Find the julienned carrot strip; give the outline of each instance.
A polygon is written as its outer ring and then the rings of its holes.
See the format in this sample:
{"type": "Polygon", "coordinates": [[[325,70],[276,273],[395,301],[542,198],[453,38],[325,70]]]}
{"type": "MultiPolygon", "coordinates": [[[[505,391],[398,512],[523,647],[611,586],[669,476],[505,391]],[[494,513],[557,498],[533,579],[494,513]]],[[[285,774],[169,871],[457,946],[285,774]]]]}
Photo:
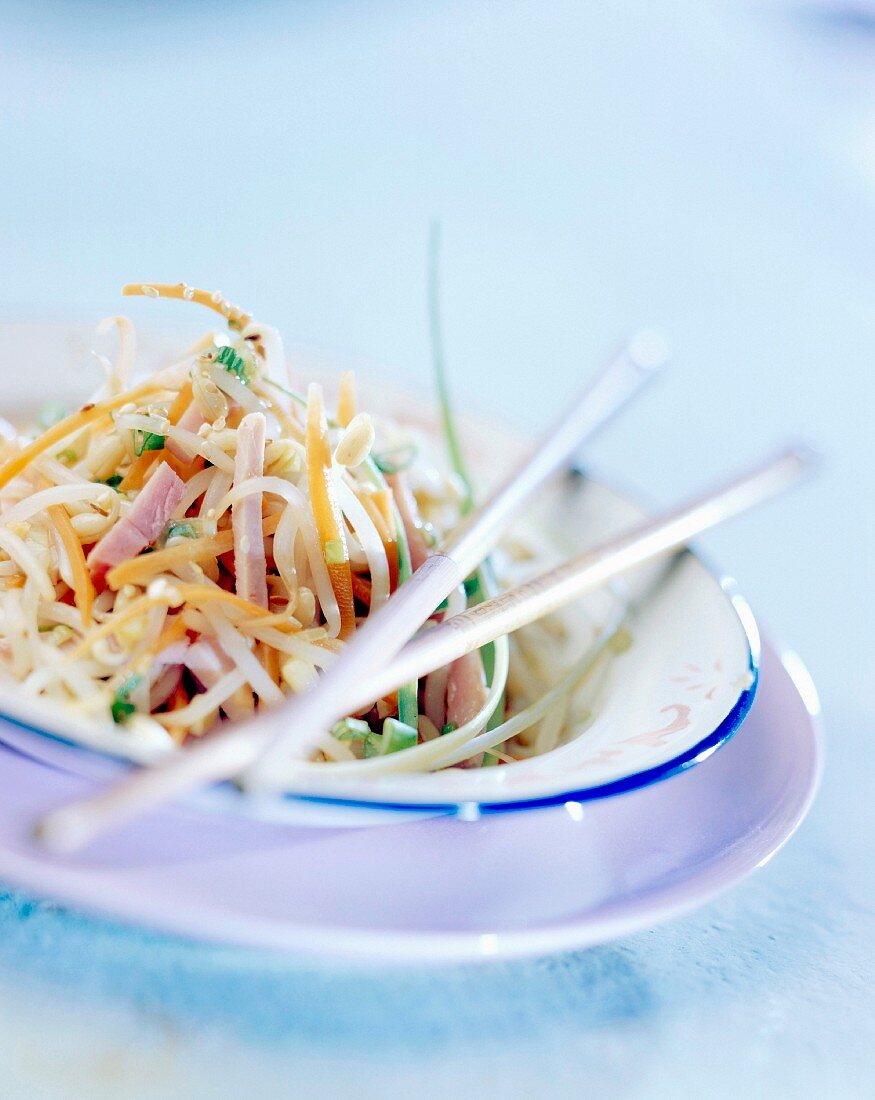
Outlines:
{"type": "Polygon", "coordinates": [[[188,603],[198,606],[208,603],[221,602],[229,604],[249,617],[267,616],[271,614],[257,605],[222,589],[207,585],[167,582],[164,591],[153,595],[147,593],[133,601],[110,619],[90,631],[72,653],[75,658],[81,657],[98,641],[115,633],[124,626],[146,614],[152,607],[163,606],[178,607],[188,603]]]}
{"type": "MultiPolygon", "coordinates": [[[[144,584],[149,578],[188,562],[204,561],[216,558],[233,549],[233,534],[230,529],[214,535],[185,541],[171,547],[133,558],[114,567],[107,574],[107,583],[111,589],[117,590],[126,584],[144,584]]],[[[262,529],[265,536],[273,534],[278,526],[281,515],[275,514],[264,518],[262,529]]]]}
{"type": "Polygon", "coordinates": [[[362,494],[359,499],[375,526],[381,538],[387,559],[390,577],[390,591],[394,592],[397,588],[399,570],[397,536],[394,524],[394,499],[389,489],[362,494]]]}
{"type": "Polygon", "coordinates": [[[167,704],[166,710],[172,711],[180,709],[188,704],[189,700],[186,690],[181,681],[174,690],[167,704]]]}
{"type": "Polygon", "coordinates": [[[123,296],[140,296],[170,298],[191,301],[211,309],[224,317],[229,327],[239,331],[251,322],[251,316],[227,302],[220,293],[214,293],[197,288],[189,287],[185,283],[173,284],[153,284],[127,284],[122,289],[123,296]]]}
{"type": "Polygon", "coordinates": [[[257,649],[262,663],[271,679],[279,686],[281,677],[280,655],[278,651],[264,642],[257,642],[257,649]]]}
{"type": "Polygon", "coordinates": [[[258,605],[235,594],[220,588],[207,585],[169,582],[169,586],[181,597],[182,602],[200,606],[204,604],[217,602],[226,603],[250,617],[268,617],[271,613],[258,605]]]}
{"type": "Polygon", "coordinates": [[[183,385],[169,408],[167,418],[170,424],[176,425],[181,417],[189,407],[193,399],[193,385],[189,382],[183,385]]]}
{"type": "Polygon", "coordinates": [[[306,452],[308,483],[311,503],[327,569],[340,613],[340,638],[347,638],[355,630],[355,616],[349,555],[341,513],[335,497],[331,453],[328,437],[322,390],[318,384],[311,384],[308,391],[306,434],[306,452]]]}
{"type": "Polygon", "coordinates": [[[169,451],[163,450],[155,453],[160,455],[161,459],[166,462],[183,481],[187,481],[204,468],[204,458],[200,455],[196,455],[194,459],[190,462],[185,462],[181,461],[169,451]]]}
{"type": "Polygon", "coordinates": [[[151,380],[147,380],[134,388],[95,404],[87,405],[49,428],[17,454],[0,467],[0,488],[5,487],[11,480],[25,469],[31,462],[68,436],[103,417],[108,413],[132,401],[165,388],[161,384],[151,380]]]}
{"type": "Polygon", "coordinates": [[[82,546],[68,515],[62,505],[52,505],[46,509],[61,539],[70,563],[76,605],[81,615],[84,627],[88,630],[92,623],[92,611],[95,594],[82,546]]]}
{"type": "Polygon", "coordinates": [[[119,486],[120,491],[138,490],[142,488],[147,473],[153,464],[164,456],[164,451],[145,451],[139,456],[134,459],[119,486]]]}
{"type": "MultiPolygon", "coordinates": [[[[297,633],[303,629],[300,623],[290,618],[288,614],[284,613],[271,613],[257,618],[257,625],[260,627],[274,627],[282,630],[287,633],[297,633]]],[[[238,629],[243,633],[249,632],[254,624],[251,624],[244,621],[238,625],[238,629]]]]}
{"type": "Polygon", "coordinates": [[[356,415],[357,409],[357,404],[355,382],[355,374],[351,371],[346,371],[341,374],[339,382],[337,420],[341,427],[346,427],[356,415]]]}
{"type": "Polygon", "coordinates": [[[167,620],[158,638],[150,649],[156,654],[166,648],[185,637],[187,633],[187,629],[181,616],[175,615],[167,620]]]}
{"type": "Polygon", "coordinates": [[[366,607],[369,609],[371,602],[371,584],[364,578],[354,573],[352,575],[352,587],[355,598],[366,607]]]}

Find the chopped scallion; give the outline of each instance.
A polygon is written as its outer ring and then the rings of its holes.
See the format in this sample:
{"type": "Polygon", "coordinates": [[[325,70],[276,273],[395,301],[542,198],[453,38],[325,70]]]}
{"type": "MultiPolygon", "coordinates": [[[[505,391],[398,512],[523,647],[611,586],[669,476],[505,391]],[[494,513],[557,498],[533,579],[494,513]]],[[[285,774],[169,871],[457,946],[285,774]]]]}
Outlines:
{"type": "Polygon", "coordinates": [[[198,534],[197,530],[191,522],[184,521],[182,522],[172,523],[169,527],[167,533],[167,539],[177,538],[181,537],[191,539],[197,538],[198,534]]]}
{"type": "Polygon", "coordinates": [[[338,740],[348,742],[361,742],[363,746],[364,756],[368,758],[375,756],[381,751],[382,736],[371,729],[367,722],[361,719],[347,718],[337,723],[331,731],[333,736],[338,740]]]}
{"type": "Polygon", "coordinates": [[[216,357],[216,362],[223,366],[225,370],[234,375],[244,384],[248,384],[251,379],[252,371],[251,366],[243,356],[229,345],[221,347],[216,357]]]}
{"type": "Polygon", "coordinates": [[[111,714],[115,724],[124,724],[136,711],[136,706],[128,700],[130,695],[142,681],[142,677],[135,674],[122,683],[116,691],[111,707],[111,714]]]}
{"type": "Polygon", "coordinates": [[[354,718],[346,718],[335,724],[331,732],[335,739],[342,741],[366,740],[373,732],[366,721],[354,718]]]}
{"type": "Polygon", "coordinates": [[[383,722],[382,733],[381,754],[388,754],[410,748],[417,744],[418,738],[417,729],[392,717],[388,717],[383,722]]]}
{"type": "Polygon", "coordinates": [[[418,449],[414,444],[409,443],[377,453],[372,453],[373,462],[383,474],[392,475],[402,472],[410,467],[418,454],[418,449]]]}
{"type": "Polygon", "coordinates": [[[139,457],[145,452],[155,451],[163,449],[165,445],[165,438],[162,434],[133,430],[134,444],[134,454],[139,457]]]}

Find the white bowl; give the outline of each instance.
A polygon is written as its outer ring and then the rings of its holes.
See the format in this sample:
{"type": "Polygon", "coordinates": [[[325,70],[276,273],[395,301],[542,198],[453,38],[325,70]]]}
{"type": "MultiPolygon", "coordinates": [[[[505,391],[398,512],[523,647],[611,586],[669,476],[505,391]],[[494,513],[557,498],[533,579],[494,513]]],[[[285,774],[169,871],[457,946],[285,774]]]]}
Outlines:
{"type": "MultiPolygon", "coordinates": [[[[214,793],[220,803],[263,814],[335,821],[334,807],[421,811],[463,808],[469,814],[605,797],[665,778],[704,759],[737,730],[754,701],[760,643],[751,611],[730,582],[717,576],[693,552],[680,555],[634,618],[632,647],[615,657],[592,700],[592,716],[576,737],[552,752],[502,767],[384,776],[333,774],[330,765],[309,767],[281,803],[247,799],[226,787],[214,793]],[[312,801],[325,802],[325,813],[317,813],[312,801]]],[[[30,698],[13,686],[0,686],[0,739],[52,765],[100,780],[136,761],[154,759],[155,748],[133,744],[120,726],[76,720],[51,702],[30,698]]],[[[41,400],[81,401],[97,379],[71,368],[71,359],[84,364],[94,331],[90,326],[63,324],[0,325],[0,363],[5,369],[0,414],[12,419],[41,400]],[[27,349],[28,374],[15,370],[23,347],[27,349]]],[[[643,511],[615,491],[586,478],[568,477],[538,504],[540,520],[569,554],[600,542],[637,520],[643,511]]],[[[476,469],[487,470],[492,481],[527,445],[496,428],[481,424],[462,424],[476,469]]],[[[361,378],[362,402],[428,426],[432,416],[409,399],[361,378]]],[[[184,345],[177,333],[140,335],[141,367],[156,367],[184,345]]],[[[605,590],[578,602],[582,621],[605,623],[617,596],[605,590]]],[[[622,590],[632,600],[649,588],[661,567],[643,567],[624,578],[622,590]]],[[[311,373],[303,356],[292,356],[299,374],[311,373]]]]}

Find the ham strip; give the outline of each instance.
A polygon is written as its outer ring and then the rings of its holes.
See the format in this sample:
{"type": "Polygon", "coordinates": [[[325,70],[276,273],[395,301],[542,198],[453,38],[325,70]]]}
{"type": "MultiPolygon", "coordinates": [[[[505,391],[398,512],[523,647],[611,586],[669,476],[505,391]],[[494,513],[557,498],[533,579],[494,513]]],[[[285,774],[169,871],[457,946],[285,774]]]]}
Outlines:
{"type": "MultiPolygon", "coordinates": [[[[176,426],[197,435],[199,428],[206,422],[196,402],[192,401],[179,419],[176,426]]],[[[195,457],[195,452],[181,442],[167,438],[165,445],[166,449],[176,458],[183,463],[190,463],[195,457]]]]}
{"type": "Polygon", "coordinates": [[[472,719],[485,706],[487,691],[481,658],[478,650],[454,660],[451,664],[447,682],[447,722],[459,727],[472,719]]]}
{"type": "MultiPolygon", "coordinates": [[[[234,540],[234,559],[237,595],[264,608],[269,607],[266,579],[266,560],[262,527],[262,493],[253,493],[232,504],[232,525],[234,540]]],[[[263,413],[250,413],[241,420],[237,433],[237,446],[235,459],[234,488],[250,479],[263,476],[266,421],[263,413]]]]}
{"type": "MultiPolygon", "coordinates": [[[[450,667],[447,683],[447,722],[458,728],[474,718],[485,704],[488,695],[481,657],[479,651],[473,651],[453,661],[450,667]]],[[[465,767],[480,766],[484,754],[480,753],[458,766],[465,767]]]]}
{"type": "Polygon", "coordinates": [[[108,533],[95,544],[88,556],[87,562],[95,580],[102,581],[107,571],[112,567],[135,556],[159,537],[184,493],[184,483],[166,462],[162,462],[137,496],[126,516],[119,520],[108,533]]]}
{"type": "Polygon", "coordinates": [[[430,555],[431,551],[425,535],[415,498],[407,483],[403,473],[388,475],[386,479],[391,489],[400,514],[408,542],[413,570],[417,570],[430,555]]]}

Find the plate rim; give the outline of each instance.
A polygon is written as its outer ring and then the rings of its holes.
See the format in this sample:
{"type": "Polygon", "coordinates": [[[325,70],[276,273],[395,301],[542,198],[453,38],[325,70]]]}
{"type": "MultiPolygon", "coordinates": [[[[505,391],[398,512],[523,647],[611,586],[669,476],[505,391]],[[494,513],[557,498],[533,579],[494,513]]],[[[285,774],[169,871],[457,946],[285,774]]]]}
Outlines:
{"type": "Polygon", "coordinates": [[[777,672],[787,677],[807,719],[804,731],[810,746],[808,775],[789,817],[756,858],[728,867],[724,861],[713,863],[698,876],[706,881],[691,893],[688,878],[656,890],[645,905],[615,913],[610,906],[595,919],[585,917],[553,927],[496,933],[472,932],[439,932],[427,933],[392,930],[375,932],[301,924],[291,928],[279,926],[276,920],[248,915],[245,922],[230,913],[214,915],[207,930],[195,912],[185,905],[170,915],[165,911],[146,922],[128,909],[115,890],[112,897],[87,895],[73,865],[56,862],[37,864],[39,872],[19,852],[0,851],[0,873],[28,889],[70,902],[91,913],[196,942],[218,944],[230,950],[255,948],[270,954],[281,953],[302,958],[334,958],[346,964],[365,966],[374,964],[423,965],[470,964],[527,957],[538,957],[596,946],[683,915],[709,902],[769,862],[795,833],[807,815],[819,789],[823,767],[823,737],[821,711],[816,689],[804,664],[793,649],[766,642],[768,652],[775,661],[777,672]]]}

